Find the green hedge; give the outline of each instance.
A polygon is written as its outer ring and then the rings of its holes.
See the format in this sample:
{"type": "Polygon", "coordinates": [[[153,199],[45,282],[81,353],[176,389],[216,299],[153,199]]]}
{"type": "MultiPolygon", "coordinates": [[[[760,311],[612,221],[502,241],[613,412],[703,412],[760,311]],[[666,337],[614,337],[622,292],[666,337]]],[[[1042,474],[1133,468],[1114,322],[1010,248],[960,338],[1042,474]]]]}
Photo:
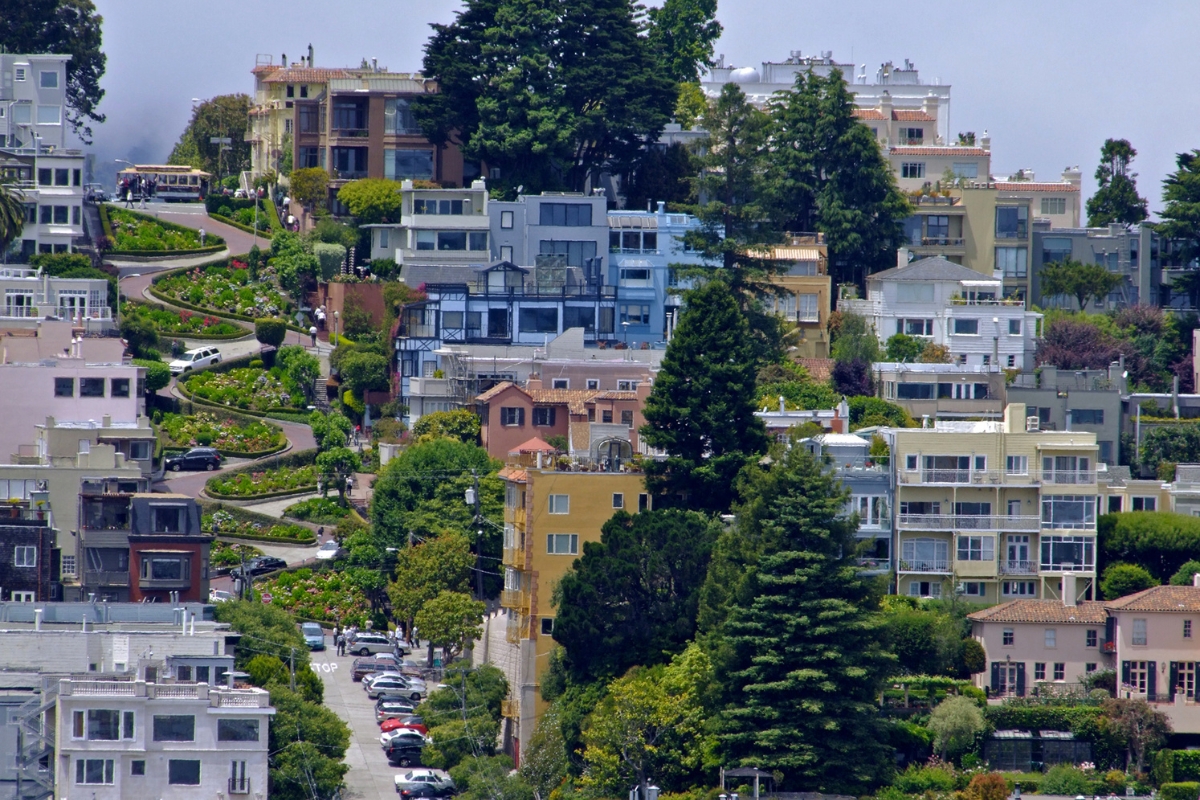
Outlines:
{"type": "MultiPolygon", "coordinates": [[[[253,198],[231,198],[210,195],[206,200],[206,206],[209,217],[248,233],[255,234],[254,228],[239,222],[227,216],[217,213],[217,209],[227,206],[235,211],[249,208],[253,209],[253,198]],[[209,200],[218,201],[210,204],[209,200]],[[230,202],[236,200],[236,205],[230,202]]],[[[265,237],[269,240],[274,234],[283,230],[275,205],[269,197],[263,197],[262,202],[263,207],[260,213],[260,219],[266,220],[269,226],[267,231],[258,231],[258,235],[265,237]]]]}
{"type": "Polygon", "coordinates": [[[989,706],[985,711],[985,718],[996,730],[1044,730],[1073,731],[1086,727],[1101,716],[1100,706],[1075,705],[1025,704],[1006,702],[999,705],[989,706]]]}
{"type": "MultiPolygon", "coordinates": [[[[310,412],[279,408],[262,411],[247,409],[238,409],[236,413],[265,418],[272,417],[298,423],[307,423],[310,412]]],[[[188,375],[211,371],[220,374],[239,368],[249,368],[252,361],[260,359],[260,354],[254,353],[241,357],[194,369],[188,375]]],[[[186,388],[185,383],[176,380],[176,388],[188,403],[205,410],[212,409],[229,410],[228,406],[214,403],[193,396],[186,388]]]]}
{"type": "MultiPolygon", "coordinates": [[[[161,257],[166,258],[187,255],[196,255],[219,252],[227,247],[222,237],[206,232],[206,239],[211,238],[214,244],[199,248],[155,251],[151,250],[122,251],[118,250],[107,250],[104,256],[126,256],[161,257]]],[[[125,213],[159,225],[168,230],[195,233],[198,229],[170,222],[151,215],[137,213],[131,209],[120,209],[125,213]]],[[[109,217],[110,204],[99,204],[98,210],[104,235],[112,242],[116,242],[109,217]]]]}
{"type": "MultiPolygon", "coordinates": [[[[220,477],[227,478],[234,475],[257,472],[279,467],[294,467],[307,466],[314,463],[318,452],[315,448],[276,457],[267,462],[261,461],[224,471],[220,477]]],[[[284,497],[315,492],[316,486],[300,488],[278,492],[272,492],[247,496],[235,495],[222,495],[210,492],[206,484],[205,492],[215,499],[236,500],[244,502],[279,497],[284,497]]]]}
{"type": "Polygon", "coordinates": [[[1159,788],[1159,795],[1162,800],[1196,800],[1200,794],[1200,783],[1192,781],[1190,782],[1182,782],[1164,783],[1159,788]]]}
{"type": "MultiPolygon", "coordinates": [[[[216,511],[224,511],[240,522],[256,523],[271,526],[294,525],[298,523],[285,521],[236,506],[232,506],[202,498],[196,498],[200,506],[202,515],[209,515],[216,511]]],[[[218,533],[217,537],[273,543],[314,544],[317,536],[313,533],[311,537],[299,539],[286,539],[278,537],[258,536],[248,534],[218,533]]]]}
{"type": "MultiPolygon", "coordinates": [[[[220,341],[240,339],[253,334],[252,330],[239,326],[239,332],[227,334],[206,334],[197,332],[181,333],[174,333],[159,331],[160,336],[167,339],[186,339],[220,341]]],[[[147,302],[143,299],[126,297],[127,301],[163,311],[174,312],[174,309],[164,305],[147,302]]],[[[206,316],[217,316],[212,313],[206,316]]]]}
{"type": "MultiPolygon", "coordinates": [[[[257,416],[231,411],[221,406],[202,408],[207,413],[211,413],[219,419],[229,420],[240,423],[253,422],[263,422],[283,436],[283,431],[279,426],[271,425],[257,416]]],[[[284,443],[279,447],[262,451],[251,451],[243,452],[220,449],[217,450],[222,456],[244,458],[260,458],[282,452],[288,448],[289,442],[284,435],[284,443]]],[[[163,452],[186,452],[190,447],[168,444],[162,441],[166,434],[160,432],[158,435],[163,452]]],[[[190,416],[196,412],[194,408],[185,415],[190,416]]]]}

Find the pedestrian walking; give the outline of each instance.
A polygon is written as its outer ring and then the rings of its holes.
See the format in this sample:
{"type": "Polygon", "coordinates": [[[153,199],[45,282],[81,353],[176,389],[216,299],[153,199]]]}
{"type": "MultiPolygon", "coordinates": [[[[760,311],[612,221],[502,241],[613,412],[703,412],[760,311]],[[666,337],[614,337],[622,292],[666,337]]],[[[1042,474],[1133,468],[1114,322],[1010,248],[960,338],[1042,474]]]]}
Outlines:
{"type": "Polygon", "coordinates": [[[309,332],[311,339],[311,345],[315,348],[317,344],[317,329],[315,325],[309,327],[309,332]]]}
{"type": "Polygon", "coordinates": [[[125,208],[133,208],[133,189],[127,189],[125,195],[125,208]]]}
{"type": "Polygon", "coordinates": [[[201,247],[204,247],[206,236],[206,232],[202,227],[198,231],[199,238],[201,247]]]}

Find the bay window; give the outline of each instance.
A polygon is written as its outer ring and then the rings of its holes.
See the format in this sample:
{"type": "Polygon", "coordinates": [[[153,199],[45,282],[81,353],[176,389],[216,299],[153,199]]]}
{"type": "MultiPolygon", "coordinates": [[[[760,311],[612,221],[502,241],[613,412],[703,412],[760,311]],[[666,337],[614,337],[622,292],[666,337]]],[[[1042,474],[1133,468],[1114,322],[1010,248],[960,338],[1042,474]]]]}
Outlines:
{"type": "Polygon", "coordinates": [[[901,569],[911,571],[922,572],[949,571],[949,545],[947,541],[925,538],[915,538],[902,540],[901,569]]]}
{"type": "Polygon", "coordinates": [[[1049,495],[1042,498],[1042,521],[1043,527],[1059,529],[1095,529],[1095,498],[1091,496],[1064,495],[1060,496],[1049,495]]]}
{"type": "Polygon", "coordinates": [[[1095,569],[1095,538],[1090,536],[1043,536],[1041,544],[1041,571],[1088,571],[1095,569]]]}

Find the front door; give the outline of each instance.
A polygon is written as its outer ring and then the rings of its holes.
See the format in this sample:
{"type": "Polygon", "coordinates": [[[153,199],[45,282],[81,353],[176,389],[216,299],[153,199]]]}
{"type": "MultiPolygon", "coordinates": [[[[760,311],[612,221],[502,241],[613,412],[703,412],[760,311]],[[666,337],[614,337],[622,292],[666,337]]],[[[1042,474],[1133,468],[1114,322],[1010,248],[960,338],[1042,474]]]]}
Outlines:
{"type": "Polygon", "coordinates": [[[1019,569],[1028,564],[1030,556],[1030,538],[1027,534],[1018,536],[1009,536],[1007,547],[1007,561],[1011,568],[1015,568],[1019,569]]]}
{"type": "Polygon", "coordinates": [[[1013,663],[1001,663],[999,666],[999,680],[998,691],[1001,696],[1013,696],[1018,694],[1017,664],[1013,663]]]}

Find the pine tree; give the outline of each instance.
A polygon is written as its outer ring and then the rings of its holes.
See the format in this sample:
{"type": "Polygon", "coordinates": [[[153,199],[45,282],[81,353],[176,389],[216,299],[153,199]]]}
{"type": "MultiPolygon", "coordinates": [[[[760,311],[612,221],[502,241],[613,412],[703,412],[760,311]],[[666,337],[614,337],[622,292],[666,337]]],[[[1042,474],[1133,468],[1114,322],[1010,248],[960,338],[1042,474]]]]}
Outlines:
{"type": "Polygon", "coordinates": [[[721,716],[722,746],[727,762],[781,770],[785,789],[860,794],[885,774],[891,761],[876,706],[877,692],[894,667],[894,657],[885,650],[879,610],[880,584],[860,574],[854,559],[856,550],[852,523],[843,516],[847,494],[806,450],[794,445],[769,469],[753,468],[744,480],[746,503],[737,509],[739,545],[725,550],[741,562],[740,574],[728,558],[715,562],[716,573],[735,583],[728,590],[729,608],[719,630],[725,656],[721,668],[728,704],[721,716]]]}
{"type": "Polygon", "coordinates": [[[1186,264],[1200,257],[1200,149],[1177,155],[1177,170],[1164,179],[1163,199],[1165,206],[1161,214],[1163,221],[1156,228],[1163,237],[1174,240],[1173,256],[1177,257],[1179,263],[1186,264]]]}
{"type": "Polygon", "coordinates": [[[677,83],[698,82],[701,72],[714,65],[713,56],[714,45],[722,32],[722,26],[715,18],[717,7],[717,0],[665,0],[661,7],[649,8],[647,12],[652,23],[648,33],[648,40],[655,52],[664,74],[677,83]]]}
{"type": "Polygon", "coordinates": [[[774,153],[769,183],[772,209],[781,217],[784,230],[824,232],[829,249],[830,271],[834,282],[862,282],[867,274],[895,265],[895,250],[903,240],[902,221],[911,215],[911,206],[896,185],[894,175],[870,130],[854,118],[854,102],[840,71],[834,70],[826,78],[810,73],[799,74],[792,89],[777,94],[770,104],[771,137],[774,153]]]}
{"type": "Polygon", "coordinates": [[[756,396],[756,369],[748,325],[728,285],[714,279],[685,295],[687,304],[645,406],[646,425],[639,432],[644,443],[666,451],[669,457],[663,462],[649,462],[647,485],[654,492],[681,500],[691,509],[721,512],[732,504],[734,478],[749,459],[765,450],[767,439],[762,423],[754,416],[756,396]]]}
{"type": "Polygon", "coordinates": [[[1110,139],[1105,140],[1101,150],[1101,159],[1095,175],[1098,185],[1097,192],[1087,201],[1088,227],[1104,227],[1111,223],[1136,224],[1148,218],[1147,200],[1137,195],[1136,174],[1129,171],[1129,164],[1138,153],[1126,139],[1110,139]]]}

